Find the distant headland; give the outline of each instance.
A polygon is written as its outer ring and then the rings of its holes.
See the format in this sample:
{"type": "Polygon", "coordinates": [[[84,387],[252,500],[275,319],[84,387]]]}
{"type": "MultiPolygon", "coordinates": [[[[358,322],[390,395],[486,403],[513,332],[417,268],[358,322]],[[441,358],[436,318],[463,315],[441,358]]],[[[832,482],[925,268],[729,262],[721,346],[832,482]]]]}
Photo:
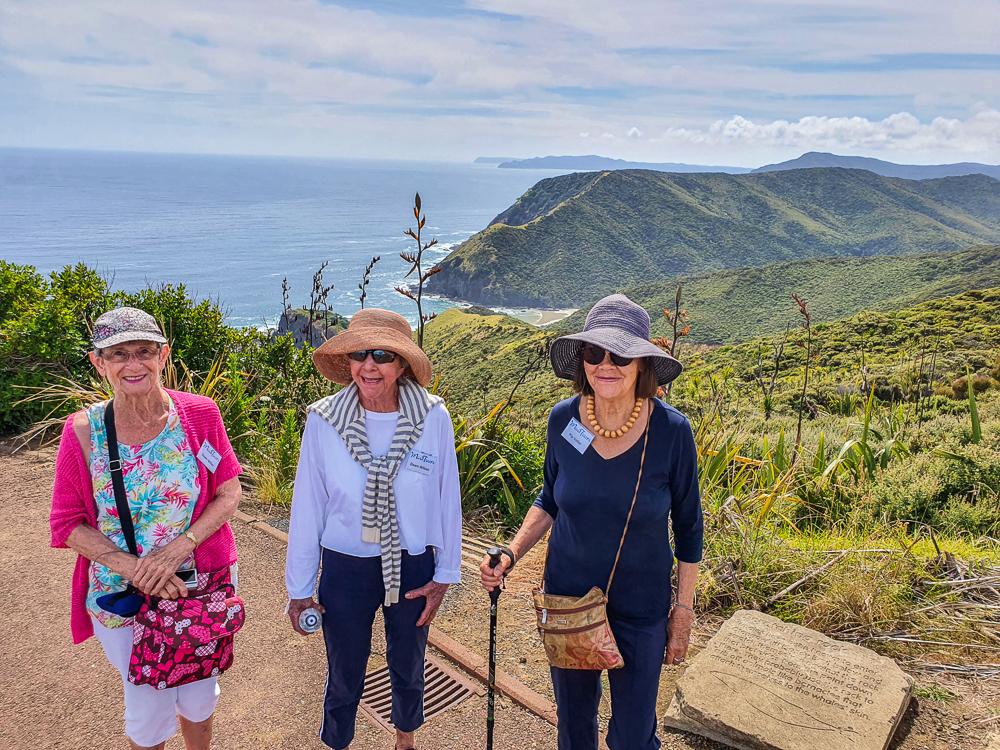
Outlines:
{"type": "Polygon", "coordinates": [[[529,158],[477,157],[475,164],[493,164],[502,169],[546,169],[570,171],[598,171],[639,169],[679,173],[719,173],[738,174],[768,172],[807,168],[826,168],[835,167],[866,170],[883,176],[915,180],[981,174],[1000,179],[1000,166],[970,162],[930,165],[899,164],[869,157],[849,156],[814,151],[805,153],[794,159],[755,168],[745,167],[669,163],[637,162],[595,155],[546,156],[529,158]]]}

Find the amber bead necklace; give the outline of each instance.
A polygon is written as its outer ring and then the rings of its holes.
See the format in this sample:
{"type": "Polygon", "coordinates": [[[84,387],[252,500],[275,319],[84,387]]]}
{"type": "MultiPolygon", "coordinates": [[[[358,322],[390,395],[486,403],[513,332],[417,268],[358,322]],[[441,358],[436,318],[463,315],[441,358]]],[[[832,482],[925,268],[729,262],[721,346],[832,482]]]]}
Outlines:
{"type": "Polygon", "coordinates": [[[608,430],[601,426],[597,419],[595,411],[595,404],[593,395],[587,395],[586,407],[587,415],[590,426],[595,433],[604,438],[617,438],[626,434],[636,423],[642,410],[644,398],[637,398],[633,409],[625,424],[614,430],[608,430]]]}

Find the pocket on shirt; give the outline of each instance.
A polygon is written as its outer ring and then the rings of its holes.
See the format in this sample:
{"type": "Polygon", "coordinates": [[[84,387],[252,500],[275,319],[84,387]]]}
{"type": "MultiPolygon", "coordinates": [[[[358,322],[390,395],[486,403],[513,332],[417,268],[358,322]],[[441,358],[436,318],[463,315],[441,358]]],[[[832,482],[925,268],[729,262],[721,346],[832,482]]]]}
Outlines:
{"type": "Polygon", "coordinates": [[[416,487],[421,487],[431,482],[433,475],[429,476],[415,471],[409,470],[404,467],[398,472],[395,481],[400,488],[407,487],[411,488],[416,487]]]}

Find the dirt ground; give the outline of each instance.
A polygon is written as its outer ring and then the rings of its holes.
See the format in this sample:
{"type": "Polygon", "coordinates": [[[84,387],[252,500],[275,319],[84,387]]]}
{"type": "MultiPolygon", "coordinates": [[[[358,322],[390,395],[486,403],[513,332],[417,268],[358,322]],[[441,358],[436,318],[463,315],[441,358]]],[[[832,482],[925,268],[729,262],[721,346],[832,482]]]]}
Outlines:
{"type": "MultiPolygon", "coordinates": [[[[0,750],[83,750],[127,747],[122,734],[123,710],[121,681],[107,662],[96,639],[73,647],[69,629],[69,592],[74,557],[70,551],[49,549],[48,516],[54,454],[51,450],[0,457],[0,507],[7,521],[0,525],[0,566],[6,571],[4,596],[0,597],[0,750]]],[[[283,584],[285,546],[260,532],[235,523],[240,553],[240,592],[247,602],[249,618],[237,641],[237,663],[221,680],[222,696],[216,715],[216,747],[225,750],[318,750],[325,747],[318,739],[326,661],[320,635],[304,638],[293,633],[282,611],[285,603],[283,584]]],[[[420,748],[484,747],[485,741],[485,699],[474,696],[427,723],[417,735],[420,748]]],[[[549,724],[501,698],[497,708],[497,747],[554,748],[556,730],[549,724]]],[[[381,750],[393,747],[393,736],[360,715],[353,750],[381,750]]],[[[382,666],[383,643],[376,638],[370,669],[382,666]]],[[[178,750],[184,745],[177,736],[167,746],[178,750]]]]}
{"type": "MultiPolygon", "coordinates": [[[[7,522],[0,524],[0,565],[5,572],[5,595],[0,598],[0,750],[123,748],[121,685],[95,640],[73,647],[68,622],[72,552],[49,549],[47,520],[54,458],[53,450],[23,452],[13,456],[0,447],[0,507],[7,522]]],[[[240,594],[246,599],[250,616],[237,641],[237,664],[222,678],[215,747],[227,750],[272,750],[323,748],[318,738],[325,665],[321,637],[302,638],[293,633],[282,613],[284,546],[265,534],[235,523],[240,553],[240,594]]],[[[914,699],[892,747],[898,750],[1000,750],[1000,685],[996,682],[917,677],[917,686],[932,694],[955,696],[948,700],[914,699]]],[[[533,629],[530,594],[539,561],[530,557],[521,563],[500,601],[500,667],[551,699],[546,665],[533,629]]],[[[465,584],[453,587],[435,625],[480,654],[487,653],[488,613],[485,596],[469,574],[465,584]]],[[[420,748],[484,747],[485,699],[475,696],[428,722],[418,735],[420,748]]],[[[496,747],[501,748],[555,748],[555,728],[502,698],[497,707],[496,747]]],[[[354,749],[392,748],[392,736],[360,715],[354,749]]],[[[665,748],[720,748],[715,743],[673,732],[660,732],[665,748]]],[[[680,670],[668,668],[661,683],[660,702],[664,707],[680,670]]],[[[695,637],[696,649],[712,635],[713,623],[702,623],[695,637]]],[[[381,641],[376,639],[371,669],[381,666],[381,641]]],[[[167,747],[176,750],[184,745],[176,737],[167,747]]]]}
{"type": "MultiPolygon", "coordinates": [[[[978,680],[914,675],[918,692],[935,695],[945,700],[913,698],[889,750],[981,750],[985,748],[1000,750],[1000,680],[978,680]]],[[[549,699],[553,699],[547,664],[535,631],[531,591],[540,576],[542,556],[537,548],[518,564],[508,581],[498,609],[499,631],[502,635],[498,649],[498,665],[549,699]]],[[[470,574],[467,582],[449,592],[449,606],[439,613],[437,625],[454,638],[477,651],[487,649],[486,618],[479,612],[485,609],[484,596],[470,574]]],[[[720,744],[675,731],[661,729],[660,735],[665,748],[685,748],[722,749],[720,744]]],[[[673,694],[676,682],[683,673],[683,667],[664,666],[658,697],[658,715],[662,716],[673,694]]],[[[691,657],[702,648],[722,624],[722,620],[702,618],[692,636],[691,657]]],[[[600,711],[602,729],[606,728],[610,707],[605,689],[600,711]]]]}

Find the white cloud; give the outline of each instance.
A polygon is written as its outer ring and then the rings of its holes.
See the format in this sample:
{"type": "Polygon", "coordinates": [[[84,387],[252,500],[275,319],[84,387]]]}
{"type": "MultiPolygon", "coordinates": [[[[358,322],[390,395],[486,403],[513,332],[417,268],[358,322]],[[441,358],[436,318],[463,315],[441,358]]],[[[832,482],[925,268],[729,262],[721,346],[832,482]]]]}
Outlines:
{"type": "Polygon", "coordinates": [[[843,148],[934,148],[935,143],[965,152],[985,143],[996,161],[1000,150],[984,131],[989,119],[966,116],[976,102],[986,113],[996,110],[998,93],[988,72],[944,66],[935,70],[829,70],[822,66],[895,54],[995,54],[1000,5],[951,0],[946,6],[932,0],[841,0],[835,5],[779,0],[761,4],[705,0],[697,5],[649,0],[610,4],[603,0],[464,0],[467,6],[504,14],[502,19],[480,14],[431,12],[401,15],[310,0],[276,3],[271,0],[172,0],[168,3],[122,3],[118,0],[0,0],[0,145],[79,145],[78,116],[90,111],[89,132],[106,135],[108,147],[181,149],[200,139],[267,154],[292,143],[296,152],[334,154],[452,158],[500,151],[513,139],[521,153],[559,153],[587,139],[632,159],[687,160],[687,153],[657,154],[649,151],[665,144],[756,144],[762,147],[843,148]],[[165,114],[185,124],[172,143],[162,140],[169,128],[145,129],[165,114]],[[59,142],[31,141],[38,132],[63,134],[59,142]],[[243,141],[231,140],[232,122],[239,122],[243,141]],[[50,122],[37,123],[38,112],[45,112],[50,122]]]}
{"type": "Polygon", "coordinates": [[[671,128],[664,133],[663,140],[704,145],[750,144],[758,146],[858,152],[875,150],[927,151],[936,149],[995,155],[1000,147],[1000,110],[980,109],[965,119],[937,117],[925,123],[908,112],[899,112],[875,121],[862,117],[805,116],[796,121],[780,120],[759,123],[738,115],[726,120],[717,120],[705,129],[671,128]]]}

